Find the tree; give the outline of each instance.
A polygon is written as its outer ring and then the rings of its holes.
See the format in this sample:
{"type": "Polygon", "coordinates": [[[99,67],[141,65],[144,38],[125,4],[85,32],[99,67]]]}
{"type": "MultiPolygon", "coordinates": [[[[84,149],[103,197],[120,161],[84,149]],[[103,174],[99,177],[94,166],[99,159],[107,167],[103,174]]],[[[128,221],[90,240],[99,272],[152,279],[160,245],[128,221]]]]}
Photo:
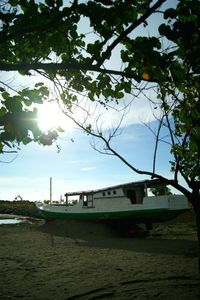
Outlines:
{"type": "Polygon", "coordinates": [[[37,122],[37,108],[27,109],[34,103],[42,104],[45,99],[48,95],[48,89],[44,87],[42,83],[35,84],[35,89],[24,89],[12,96],[6,91],[2,88],[1,98],[0,117],[0,153],[15,153],[18,148],[19,150],[19,144],[22,143],[25,145],[32,141],[36,141],[44,145],[52,145],[53,140],[57,138],[58,134],[56,130],[49,132],[45,135],[39,128],[37,122]]]}
{"type": "MultiPolygon", "coordinates": [[[[133,1],[89,1],[85,4],[75,0],[63,7],[63,0],[47,0],[43,3],[37,3],[33,0],[5,0],[0,3],[0,18],[1,22],[0,41],[0,71],[16,71],[25,78],[39,74],[58,84],[60,78],[65,79],[65,84],[59,84],[62,93],[61,97],[64,104],[70,109],[71,103],[77,100],[77,93],[85,92],[91,101],[103,97],[106,102],[115,99],[121,99],[124,95],[123,90],[131,94],[132,86],[131,79],[141,80],[141,74],[124,69],[125,71],[105,69],[104,64],[112,56],[112,52],[119,44],[123,44],[133,30],[146,22],[147,18],[166,0],[160,0],[150,7],[150,1],[144,0],[137,3],[133,1]],[[80,31],[81,22],[87,18],[88,22],[87,27],[93,30],[92,37],[94,42],[87,41],[87,34],[80,31]],[[120,83],[114,76],[115,75],[122,76],[120,83]],[[96,75],[91,74],[87,71],[94,71],[96,75]]],[[[13,152],[10,148],[16,148],[21,142],[25,144],[34,141],[49,145],[59,135],[56,131],[44,135],[39,129],[36,122],[37,111],[33,104],[47,101],[48,96],[46,87],[38,85],[30,89],[24,89],[18,92],[5,80],[0,81],[1,89],[1,110],[0,115],[2,119],[0,126],[0,153],[13,152]]],[[[153,38],[147,42],[153,50],[153,38]]]]}
{"type": "MultiPolygon", "coordinates": [[[[159,109],[161,114],[155,134],[155,148],[152,170],[139,170],[128,162],[111,146],[111,141],[115,134],[115,130],[106,138],[101,130],[94,131],[91,124],[79,124],[87,134],[99,139],[104,143],[104,152],[112,154],[119,158],[135,172],[163,180],[183,193],[193,205],[197,218],[198,237],[200,246],[200,172],[199,166],[200,154],[200,111],[199,106],[200,36],[199,32],[200,22],[200,2],[196,0],[178,1],[176,8],[170,7],[163,12],[161,7],[163,3],[169,4],[167,0],[150,1],[146,0],[109,1],[97,0],[84,2],[75,0],[71,3],[66,4],[61,0],[47,0],[43,3],[23,0],[11,0],[1,5],[0,17],[2,22],[0,36],[0,71],[14,71],[28,77],[38,74],[50,80],[54,84],[58,99],[55,101],[61,101],[66,114],[76,120],[71,113],[73,106],[79,106],[79,94],[106,106],[114,101],[118,103],[128,94],[132,94],[145,88],[155,88],[157,93],[157,99],[149,99],[155,108],[159,109]],[[169,144],[173,158],[171,162],[171,169],[174,174],[173,178],[165,178],[156,172],[156,161],[158,145],[162,141],[169,144]],[[159,26],[160,37],[143,35],[138,36],[137,29],[148,28],[149,17],[159,13],[163,18],[159,26]],[[115,59],[116,52],[118,52],[118,63],[113,67],[109,66],[115,59]],[[162,137],[162,128],[168,128],[168,136],[162,137]],[[179,183],[180,175],[185,179],[186,186],[179,183]],[[86,26],[88,30],[82,30],[86,26]]],[[[20,100],[26,106],[26,100],[35,101],[35,96],[27,99],[23,91],[18,92],[18,96],[10,96],[6,90],[12,86],[7,87],[5,82],[0,82],[6,91],[2,91],[3,110],[1,110],[2,116],[8,115],[11,109],[7,103],[11,97],[14,103],[20,100]]],[[[1,136],[1,141],[5,143],[11,141],[26,141],[27,130],[25,135],[19,136],[1,136]]],[[[34,87],[33,92],[41,93],[45,87],[41,85],[34,87]]],[[[1,135],[9,128],[4,120],[1,135]]]]}
{"type": "Polygon", "coordinates": [[[150,190],[153,194],[153,195],[157,196],[166,195],[170,195],[172,194],[169,188],[165,185],[159,185],[161,186],[157,186],[155,187],[150,189],[150,190]]]}

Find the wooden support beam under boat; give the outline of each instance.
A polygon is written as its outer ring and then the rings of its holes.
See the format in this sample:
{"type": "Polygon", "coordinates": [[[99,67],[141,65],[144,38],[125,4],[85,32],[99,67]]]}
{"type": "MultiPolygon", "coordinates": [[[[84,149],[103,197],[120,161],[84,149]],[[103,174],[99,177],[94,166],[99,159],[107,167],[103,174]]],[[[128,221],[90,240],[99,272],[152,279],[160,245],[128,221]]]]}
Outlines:
{"type": "Polygon", "coordinates": [[[66,199],[65,203],[67,207],[68,205],[68,195],[65,195],[66,199]]]}

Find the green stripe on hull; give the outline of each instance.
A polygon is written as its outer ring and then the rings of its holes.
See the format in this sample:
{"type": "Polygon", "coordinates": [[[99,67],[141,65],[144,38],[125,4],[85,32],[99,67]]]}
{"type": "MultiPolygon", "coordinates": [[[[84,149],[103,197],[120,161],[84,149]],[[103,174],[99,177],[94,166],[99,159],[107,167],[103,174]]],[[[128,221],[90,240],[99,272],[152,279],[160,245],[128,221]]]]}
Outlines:
{"type": "Polygon", "coordinates": [[[147,221],[158,222],[167,221],[174,218],[178,215],[184,212],[186,210],[176,210],[158,209],[154,209],[152,210],[129,211],[113,212],[107,212],[75,213],[71,213],[53,212],[41,210],[40,211],[44,218],[49,219],[60,219],[58,218],[67,219],[86,220],[93,221],[99,221],[130,220],[138,222],[143,222],[147,221]]]}

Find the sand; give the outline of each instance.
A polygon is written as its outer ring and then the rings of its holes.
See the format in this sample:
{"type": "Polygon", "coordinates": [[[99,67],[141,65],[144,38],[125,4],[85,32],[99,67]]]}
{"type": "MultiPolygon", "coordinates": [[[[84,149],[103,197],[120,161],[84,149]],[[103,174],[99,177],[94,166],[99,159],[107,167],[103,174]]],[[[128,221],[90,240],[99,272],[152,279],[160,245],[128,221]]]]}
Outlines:
{"type": "Polygon", "coordinates": [[[200,299],[200,279],[197,268],[198,254],[196,233],[194,227],[183,223],[179,224],[158,224],[148,237],[122,237],[101,224],[89,224],[72,222],[55,221],[45,224],[41,220],[38,224],[0,225],[0,299],[63,299],[67,300],[76,299],[86,300],[95,299],[188,299],[200,299]]]}

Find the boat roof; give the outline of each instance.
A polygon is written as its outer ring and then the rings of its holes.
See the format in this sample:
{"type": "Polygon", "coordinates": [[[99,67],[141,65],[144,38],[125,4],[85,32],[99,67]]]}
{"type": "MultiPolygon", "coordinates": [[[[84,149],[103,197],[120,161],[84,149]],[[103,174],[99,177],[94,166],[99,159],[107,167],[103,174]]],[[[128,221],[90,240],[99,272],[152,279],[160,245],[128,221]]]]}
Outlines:
{"type": "Polygon", "coordinates": [[[83,191],[73,192],[69,192],[65,193],[65,196],[85,195],[95,194],[101,192],[107,191],[115,189],[124,188],[130,188],[142,186],[145,187],[152,187],[158,185],[167,183],[163,180],[157,179],[153,179],[151,180],[146,180],[134,182],[131,182],[117,185],[104,188],[97,189],[93,190],[83,191]]]}

